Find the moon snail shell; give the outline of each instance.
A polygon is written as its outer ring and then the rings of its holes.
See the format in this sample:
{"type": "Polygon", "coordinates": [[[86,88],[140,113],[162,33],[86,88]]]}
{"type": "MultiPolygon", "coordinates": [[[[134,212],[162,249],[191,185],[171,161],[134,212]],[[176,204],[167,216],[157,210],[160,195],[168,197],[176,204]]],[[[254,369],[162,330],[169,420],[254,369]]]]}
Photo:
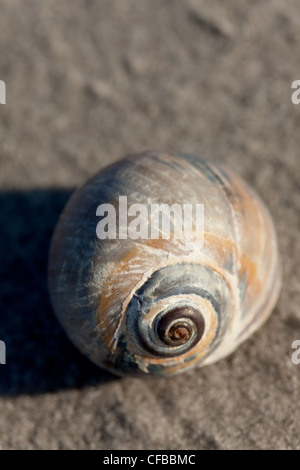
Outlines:
{"type": "Polygon", "coordinates": [[[280,266],[275,231],[267,209],[251,188],[237,175],[223,166],[206,159],[186,154],[149,151],[129,156],[105,168],[72,195],[58,222],[51,245],[49,268],[49,287],[54,310],[73,343],[95,363],[119,375],[145,376],[149,375],[168,376],[191,368],[210,364],[228,355],[264,323],[270,314],[278,298],[280,287],[280,266]],[[128,205],[139,203],[148,206],[152,204],[204,204],[204,230],[202,243],[185,232],[182,237],[137,238],[123,237],[99,239],[95,231],[100,218],[95,215],[100,204],[113,204],[118,218],[119,195],[127,197],[128,205]]]}

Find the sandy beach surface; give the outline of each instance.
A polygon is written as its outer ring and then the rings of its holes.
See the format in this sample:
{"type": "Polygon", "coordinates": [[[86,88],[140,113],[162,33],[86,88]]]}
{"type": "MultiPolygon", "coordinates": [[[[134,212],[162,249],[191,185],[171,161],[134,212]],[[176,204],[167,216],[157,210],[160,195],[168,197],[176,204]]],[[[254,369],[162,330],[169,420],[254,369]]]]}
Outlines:
{"type": "Polygon", "coordinates": [[[291,102],[291,83],[300,78],[300,6],[298,0],[228,1],[172,0],[100,0],[61,2],[54,0],[0,0],[0,79],[6,83],[6,105],[0,105],[0,340],[6,341],[7,365],[0,365],[0,449],[300,449],[300,366],[292,363],[292,342],[300,338],[300,107],[291,102]],[[167,379],[119,379],[96,367],[81,355],[69,341],[54,316],[47,290],[47,261],[50,238],[59,215],[72,190],[107,164],[127,154],[149,148],[183,151],[212,158],[236,170],[260,195],[270,209],[277,230],[283,270],[283,287],[279,302],[268,322],[230,357],[216,364],[167,379]]]}

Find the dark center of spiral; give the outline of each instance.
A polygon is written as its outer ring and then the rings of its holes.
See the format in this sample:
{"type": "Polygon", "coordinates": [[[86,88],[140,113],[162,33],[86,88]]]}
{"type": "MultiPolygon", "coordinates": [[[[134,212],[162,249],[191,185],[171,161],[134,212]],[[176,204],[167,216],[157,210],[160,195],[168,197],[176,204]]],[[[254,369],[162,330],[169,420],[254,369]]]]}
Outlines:
{"type": "Polygon", "coordinates": [[[182,323],[177,324],[177,323],[171,327],[168,332],[168,337],[171,342],[178,344],[183,344],[188,341],[191,335],[191,328],[189,328],[189,325],[181,324],[182,323]]]}
{"type": "Polygon", "coordinates": [[[205,325],[203,317],[199,311],[191,307],[178,307],[170,310],[164,315],[160,319],[157,326],[157,334],[161,341],[170,346],[176,347],[177,346],[183,345],[191,341],[191,347],[195,345],[201,338],[203,336],[205,325]]]}

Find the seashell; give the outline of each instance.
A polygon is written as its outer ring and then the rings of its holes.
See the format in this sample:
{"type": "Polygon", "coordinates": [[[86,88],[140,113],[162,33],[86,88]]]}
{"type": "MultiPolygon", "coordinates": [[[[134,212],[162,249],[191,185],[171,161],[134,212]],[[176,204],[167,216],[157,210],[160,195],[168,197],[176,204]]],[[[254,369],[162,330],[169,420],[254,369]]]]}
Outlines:
{"type": "MultiPolygon", "coordinates": [[[[210,364],[228,355],[264,323],[270,314],[278,298],[280,287],[280,268],[275,231],[268,211],[260,199],[242,179],[222,165],[191,155],[148,151],[143,153],[129,156],[104,169],[73,194],[58,222],[51,245],[49,269],[49,287],[54,310],[73,343],[95,363],[119,375],[145,376],[150,374],[168,376],[191,368],[210,364]],[[159,226],[159,237],[130,238],[121,222],[125,217],[119,205],[120,197],[127,197],[128,208],[137,203],[149,207],[155,204],[204,205],[204,227],[202,238],[195,236],[196,216],[191,217],[193,224],[179,237],[175,237],[174,224],[169,234],[159,226]],[[103,208],[102,217],[109,213],[102,204],[109,204],[114,207],[119,230],[118,236],[112,237],[109,231],[106,239],[100,239],[96,232],[100,220],[98,206],[103,208]]],[[[152,224],[152,216],[150,212],[139,221],[152,224]]]]}

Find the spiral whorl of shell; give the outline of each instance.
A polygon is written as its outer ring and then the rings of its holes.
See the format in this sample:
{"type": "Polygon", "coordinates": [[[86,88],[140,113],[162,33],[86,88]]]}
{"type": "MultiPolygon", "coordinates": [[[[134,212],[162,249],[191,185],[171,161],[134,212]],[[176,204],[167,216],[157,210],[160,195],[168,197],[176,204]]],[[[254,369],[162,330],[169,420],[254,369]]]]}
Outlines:
{"type": "Polygon", "coordinates": [[[72,341],[94,362],[119,374],[143,375],[147,374],[168,375],[180,372],[191,367],[211,363],[231,352],[266,320],[277,300],[280,284],[280,274],[276,238],[271,219],[264,205],[255,193],[240,178],[220,165],[196,156],[149,151],[138,155],[130,156],[106,168],[75,192],[66,207],[57,226],[51,247],[49,283],[53,305],[57,315],[72,341]],[[96,234],[97,221],[96,210],[100,204],[113,204],[118,214],[119,195],[127,197],[128,206],[134,204],[204,204],[204,235],[202,243],[185,232],[181,238],[136,239],[128,238],[99,240],[96,234]]]}

